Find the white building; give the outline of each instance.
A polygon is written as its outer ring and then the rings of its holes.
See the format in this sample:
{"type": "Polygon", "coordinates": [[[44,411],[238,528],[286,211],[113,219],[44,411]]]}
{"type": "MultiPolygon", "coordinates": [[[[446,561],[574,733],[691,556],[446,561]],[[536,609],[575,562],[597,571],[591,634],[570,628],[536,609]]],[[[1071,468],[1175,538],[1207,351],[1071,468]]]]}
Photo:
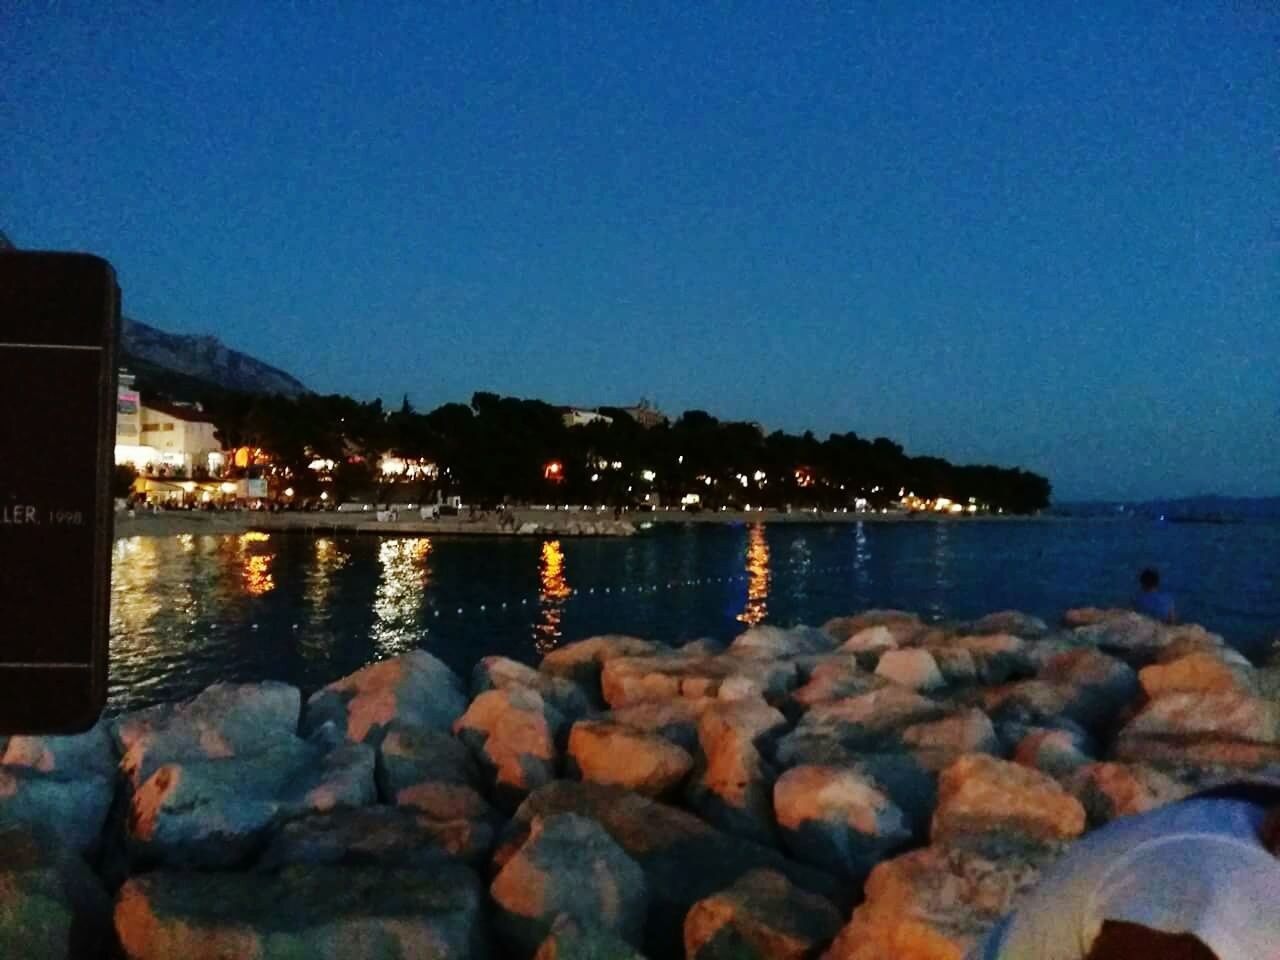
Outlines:
{"type": "Polygon", "coordinates": [[[600,413],[596,410],[572,407],[561,408],[563,424],[567,427],[581,426],[596,422],[609,424],[613,422],[613,417],[600,413]]]}
{"type": "Polygon", "coordinates": [[[219,473],[224,461],[215,427],[198,405],[149,405],[139,404],[139,424],[137,434],[117,432],[116,463],[129,463],[140,469],[160,471],[166,468],[190,476],[199,467],[215,474],[219,473]]]}

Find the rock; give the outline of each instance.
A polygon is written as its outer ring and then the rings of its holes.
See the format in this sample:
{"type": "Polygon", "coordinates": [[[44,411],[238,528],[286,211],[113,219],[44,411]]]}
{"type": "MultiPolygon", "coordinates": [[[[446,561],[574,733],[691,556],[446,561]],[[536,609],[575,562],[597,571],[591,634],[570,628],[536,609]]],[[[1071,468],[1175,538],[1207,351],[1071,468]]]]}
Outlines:
{"type": "Polygon", "coordinates": [[[538,670],[505,657],[489,656],[481,659],[474,667],[472,677],[472,697],[491,689],[508,689],[514,686],[533,690],[539,693],[545,701],[564,717],[571,720],[585,717],[590,710],[591,705],[585,691],[575,683],[562,677],[538,670]]]}
{"type": "Polygon", "coordinates": [[[1069,688],[1036,680],[1024,680],[982,691],[981,705],[1003,737],[1005,727],[1015,728],[1013,739],[1014,745],[1033,727],[1055,728],[1059,725],[1071,702],[1071,692],[1069,688]]]}
{"type": "Polygon", "coordinates": [[[1030,731],[1018,744],[1014,754],[1014,762],[1040,771],[1056,779],[1061,779],[1076,770],[1092,763],[1094,758],[1090,755],[1087,737],[1066,730],[1037,728],[1030,731]]]}
{"type": "Polygon", "coordinates": [[[1157,649],[1165,643],[1167,639],[1162,625],[1156,621],[1137,613],[1125,611],[1084,626],[1076,627],[1073,632],[1077,645],[1097,647],[1106,650],[1113,650],[1126,656],[1152,657],[1157,649]]]}
{"type": "Polygon", "coordinates": [[[105,721],[100,721],[86,733],[66,736],[12,736],[0,751],[0,765],[26,767],[66,779],[84,777],[114,778],[118,760],[109,725],[105,721]]]}
{"type": "Polygon", "coordinates": [[[271,825],[308,812],[375,803],[374,749],[362,744],[350,744],[329,753],[295,738],[253,755],[211,760],[191,760],[162,766],[135,790],[129,800],[126,834],[131,857],[136,864],[208,867],[238,866],[255,855],[271,825]]]}
{"type": "Polygon", "coordinates": [[[0,767],[0,829],[26,827],[58,837],[61,843],[88,857],[94,856],[99,849],[114,793],[113,779],[98,775],[86,775],[72,780],[20,766],[0,767]]]}
{"type": "Polygon", "coordinates": [[[506,690],[492,690],[480,695],[454,724],[454,733],[472,749],[493,785],[495,803],[506,809],[511,809],[532,790],[554,779],[559,765],[558,738],[565,725],[564,719],[533,690],[513,688],[506,690]]]}
{"type": "Polygon", "coordinates": [[[480,769],[473,755],[466,745],[451,735],[431,730],[391,725],[381,743],[377,755],[376,779],[380,801],[393,804],[399,803],[401,793],[423,785],[441,784],[474,787],[483,783],[480,769]]]}
{"type": "Polygon", "coordinates": [[[1003,634],[1025,639],[1036,638],[1049,632],[1049,626],[1041,619],[1013,609],[989,614],[967,625],[965,631],[975,635],[992,634],[1003,634]]]}
{"type": "Polygon", "coordinates": [[[555,921],[548,936],[534,956],[534,960],[646,960],[631,945],[614,934],[591,925],[578,923],[563,913],[555,921]]]}
{"type": "Polygon", "coordinates": [[[674,699],[678,697],[693,699],[716,696],[721,685],[731,680],[740,686],[744,682],[771,702],[780,702],[796,684],[796,668],[792,663],[737,656],[695,657],[674,655],[641,658],[621,657],[608,660],[602,669],[601,682],[604,697],[611,707],[616,708],[647,701],[674,699]]]}
{"type": "Polygon", "coordinates": [[[875,671],[877,675],[913,690],[932,690],[945,684],[934,657],[926,650],[918,649],[888,650],[881,657],[875,671]]]}
{"type": "Polygon", "coordinates": [[[716,639],[708,637],[702,637],[683,644],[674,649],[677,653],[688,656],[718,656],[727,650],[728,644],[716,639]]]}
{"type": "Polygon", "coordinates": [[[865,886],[865,899],[825,956],[827,960],[963,960],[996,921],[1006,914],[1020,894],[1032,887],[1059,852],[1052,848],[1032,847],[1013,856],[996,859],[967,848],[936,845],[904,854],[874,868],[865,886]]]}
{"type": "Polygon", "coordinates": [[[546,654],[543,658],[539,667],[542,672],[569,680],[584,689],[593,697],[599,697],[602,666],[608,661],[620,657],[650,657],[662,652],[663,648],[657,644],[635,637],[613,634],[593,637],[565,645],[546,654]]]}
{"type": "Polygon", "coordinates": [[[910,724],[940,719],[946,713],[941,704],[897,685],[889,685],[865,694],[816,705],[804,715],[794,731],[781,741],[778,748],[780,757],[795,749],[798,741],[815,738],[834,740],[846,748],[871,750],[884,749],[886,745],[901,745],[901,732],[910,724]]]}
{"type": "Polygon", "coordinates": [[[782,874],[767,870],[755,870],[746,874],[728,889],[697,902],[689,912],[684,923],[685,956],[691,960],[803,960],[814,956],[840,929],[842,919],[828,900],[796,888],[782,874]]]}
{"type": "Polygon", "coordinates": [[[1128,617],[1133,611],[1118,608],[1104,609],[1090,607],[1068,609],[1063,616],[1064,625],[1072,628],[1095,625],[1110,619],[1128,617]]]}
{"type": "Polygon", "coordinates": [[[1148,766],[1137,764],[1107,763],[1091,763],[1077,769],[1066,778],[1066,786],[1080,801],[1086,811],[1090,827],[1095,828],[1120,817],[1143,813],[1182,799],[1191,793],[1191,788],[1148,766]]]}
{"type": "MultiPolygon", "coordinates": [[[[969,650],[944,647],[928,647],[927,652],[934,658],[945,685],[952,686],[975,684],[983,681],[983,674],[976,657],[969,650]]],[[[1000,674],[1000,680],[1006,679],[1005,674],[1000,674]]]]}
{"type": "Polygon", "coordinates": [[[1054,656],[1039,673],[1039,681],[1055,686],[1067,696],[1062,709],[1069,718],[1096,732],[1107,730],[1119,714],[1138,694],[1137,676],[1131,668],[1122,661],[1095,650],[1082,649],[1054,656]]]}
{"type": "Polygon", "coordinates": [[[571,812],[533,819],[527,840],[501,868],[489,890],[496,909],[495,924],[501,938],[519,955],[532,955],[548,935],[556,918],[564,914],[579,923],[587,923],[615,933],[631,944],[639,944],[643,937],[649,897],[644,871],[595,821],[571,812]]]}
{"type": "Polygon", "coordinates": [[[1013,834],[1041,842],[1053,842],[1075,838],[1085,830],[1085,812],[1079,801],[1046,775],[1023,766],[984,755],[976,754],[960,758],[942,772],[939,782],[938,803],[932,822],[933,842],[981,840],[983,834],[1001,832],[1013,834]]]}
{"type": "Polygon", "coordinates": [[[309,733],[329,720],[345,731],[348,741],[378,744],[388,727],[396,721],[403,725],[447,732],[468,707],[461,680],[442,662],[422,649],[374,663],[322,688],[308,698],[303,723],[303,733],[309,733]]]}
{"type": "Polygon", "coordinates": [[[1276,704],[1237,690],[1189,691],[1165,693],[1146,704],[1120,732],[1119,739],[1142,737],[1212,736],[1265,744],[1280,744],[1280,710],[1276,704]]]}
{"type": "Polygon", "coordinates": [[[1175,771],[1181,776],[1193,772],[1198,777],[1208,774],[1217,782],[1222,775],[1238,777],[1242,773],[1252,773],[1280,763],[1280,745],[1260,743],[1226,737],[1149,737],[1128,735],[1118,739],[1112,749],[1115,760],[1134,763],[1145,763],[1175,771]]]}
{"type": "Polygon", "coordinates": [[[345,960],[392,960],[403,957],[469,958],[486,956],[481,916],[483,895],[477,876],[464,865],[440,861],[428,870],[366,866],[299,865],[275,873],[153,872],[130,878],[119,891],[114,912],[115,929],[127,960],[219,960],[231,957],[252,957],[256,960],[291,960],[298,957],[341,957],[345,960]]]}
{"type": "Polygon", "coordinates": [[[941,719],[908,725],[902,732],[902,740],[929,769],[941,770],[964,754],[982,753],[997,754],[1001,752],[1001,746],[990,719],[980,709],[968,708],[941,719]]]}
{"type": "Polygon", "coordinates": [[[704,712],[699,724],[699,739],[703,761],[689,789],[687,798],[689,806],[710,822],[728,832],[767,844],[775,843],[772,798],[774,772],[761,754],[760,746],[769,736],[786,727],[786,719],[779,711],[760,700],[742,700],[713,706],[704,712]]]}
{"type": "Polygon", "coordinates": [[[916,614],[898,610],[869,610],[857,615],[833,618],[823,625],[822,630],[842,643],[865,629],[876,627],[884,627],[890,631],[899,645],[907,641],[924,629],[924,624],[916,614]]]}
{"type": "Polygon", "coordinates": [[[660,736],[618,725],[593,721],[578,721],[571,730],[568,751],[583,780],[594,783],[618,786],[655,798],[670,794],[682,783],[693,767],[693,759],[689,753],[660,736]]]}
{"type": "Polygon", "coordinates": [[[106,944],[111,922],[111,900],[82,858],[57,840],[55,834],[19,828],[0,829],[0,947],[0,957],[66,960],[98,956],[106,944]]]}
{"type": "Polygon", "coordinates": [[[797,859],[849,878],[859,885],[874,865],[894,850],[911,842],[912,832],[906,817],[874,779],[854,769],[826,766],[806,765],[795,767],[785,772],[774,785],[773,804],[785,847],[797,859]]]}
{"type": "Polygon", "coordinates": [[[898,637],[894,632],[884,625],[877,625],[862,629],[850,635],[839,648],[843,652],[858,654],[875,653],[877,656],[887,650],[897,649],[899,645],[898,637]]]}
{"type": "Polygon", "coordinates": [[[190,759],[217,759],[262,751],[267,743],[295,738],[298,730],[301,695],[296,687],[272,681],[253,684],[215,683],[190,700],[176,704],[165,704],[128,714],[116,720],[111,729],[122,755],[120,768],[135,787],[166,763],[190,759]]]}
{"type": "Polygon", "coordinates": [[[644,870],[651,898],[645,952],[655,957],[680,956],[683,918],[693,904],[732,885],[740,876],[758,867],[778,870],[803,889],[831,898],[838,908],[844,906],[847,893],[830,874],[789,861],[776,851],[717,830],[694,815],[617,788],[559,780],[534,792],[518,809],[494,860],[501,864],[535,818],[574,812],[597,821],[644,870]]]}
{"type": "MultiPolygon", "coordinates": [[[[942,651],[951,651],[950,656],[953,660],[951,670],[958,674],[964,672],[967,666],[964,660],[955,661],[957,654],[967,654],[967,661],[972,663],[973,679],[988,685],[1007,682],[1015,677],[1028,676],[1035,671],[1029,643],[1017,636],[1001,632],[990,633],[947,636],[945,640],[929,644],[927,648],[937,659],[944,655],[942,651]]],[[[943,667],[944,677],[948,671],[943,667]]]]}
{"type": "Polygon", "coordinates": [[[790,701],[805,711],[816,704],[866,693],[886,686],[890,681],[865,671],[856,657],[833,655],[814,665],[805,684],[791,693],[790,701]]]}
{"type": "Polygon", "coordinates": [[[1148,698],[1155,698],[1169,692],[1212,692],[1235,691],[1247,693],[1255,692],[1248,669],[1230,665],[1223,658],[1211,653],[1199,652],[1189,654],[1177,659],[1144,667],[1138,675],[1142,688],[1148,698]]]}
{"type": "Polygon", "coordinates": [[[692,754],[698,747],[698,723],[702,714],[707,708],[720,702],[718,698],[685,699],[679,698],[674,700],[643,702],[606,712],[599,716],[599,720],[636,730],[655,734],[664,738],[692,754]]]}
{"type": "Polygon", "coordinates": [[[755,625],[739,635],[728,648],[728,653],[732,655],[774,660],[806,655],[826,653],[834,649],[838,643],[828,634],[812,627],[800,626],[787,629],[769,625],[755,625]]]}
{"type": "Polygon", "coordinates": [[[486,823],[474,823],[464,820],[442,824],[404,809],[382,806],[348,808],[307,815],[284,823],[271,837],[257,864],[260,869],[275,869],[292,864],[338,864],[433,868],[443,860],[459,859],[478,865],[486,858],[494,839],[493,827],[486,823]]]}

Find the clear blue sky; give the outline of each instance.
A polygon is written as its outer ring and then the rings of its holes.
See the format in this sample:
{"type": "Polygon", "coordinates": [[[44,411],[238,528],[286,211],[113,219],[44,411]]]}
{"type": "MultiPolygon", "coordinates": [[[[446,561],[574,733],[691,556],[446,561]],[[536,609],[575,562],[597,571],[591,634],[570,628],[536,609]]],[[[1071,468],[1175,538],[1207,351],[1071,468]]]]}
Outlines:
{"type": "Polygon", "coordinates": [[[695,407],[776,427],[892,436],[914,453],[1026,466],[1051,476],[1057,498],[1280,492],[1280,89],[1275,6],[1262,2],[1035,4],[868,4],[824,13],[790,4],[342,4],[319,14],[305,3],[124,5],[0,2],[0,225],[19,246],[95,250],[117,265],[130,315],[175,332],[207,332],[298,375],[313,388],[430,406],[483,389],[586,405],[654,398],[668,411],[695,407]]]}

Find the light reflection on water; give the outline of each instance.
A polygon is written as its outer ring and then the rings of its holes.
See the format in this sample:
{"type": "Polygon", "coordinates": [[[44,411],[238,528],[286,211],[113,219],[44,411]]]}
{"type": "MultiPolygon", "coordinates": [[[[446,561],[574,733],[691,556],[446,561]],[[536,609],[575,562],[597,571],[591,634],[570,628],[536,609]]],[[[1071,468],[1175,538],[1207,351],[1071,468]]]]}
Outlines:
{"type": "Polygon", "coordinates": [[[544,653],[556,647],[562,635],[561,628],[564,606],[571,593],[565,573],[565,561],[564,552],[559,540],[545,541],[541,551],[540,574],[541,590],[540,594],[541,620],[535,627],[534,635],[535,647],[539,653],[544,653]]]}
{"type": "Polygon", "coordinates": [[[415,647],[424,630],[420,625],[420,616],[423,611],[430,579],[428,562],[431,552],[431,541],[427,538],[385,539],[378,548],[382,574],[373,605],[374,615],[373,638],[377,655],[381,658],[405,652],[415,647]]]}
{"type": "Polygon", "coordinates": [[[270,542],[270,534],[250,530],[239,537],[239,547],[244,560],[243,576],[246,590],[251,596],[260,596],[274,590],[275,582],[271,570],[271,566],[275,553],[264,546],[270,542]]]}
{"type": "Polygon", "coordinates": [[[766,618],[768,611],[768,599],[770,584],[769,549],[763,526],[758,523],[749,528],[746,561],[746,573],[748,578],[746,602],[743,611],[736,617],[739,621],[752,625],[760,623],[766,618]]]}

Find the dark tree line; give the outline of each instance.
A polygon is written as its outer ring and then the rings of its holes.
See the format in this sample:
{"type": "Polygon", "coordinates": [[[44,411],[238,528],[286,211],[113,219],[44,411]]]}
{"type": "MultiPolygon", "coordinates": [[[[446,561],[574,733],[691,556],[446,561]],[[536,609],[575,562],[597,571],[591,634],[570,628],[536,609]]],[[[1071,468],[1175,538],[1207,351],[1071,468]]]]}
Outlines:
{"type": "Polygon", "coordinates": [[[986,465],[960,466],[935,457],[911,457],[892,440],[845,433],[819,440],[812,434],[763,433],[751,424],[721,421],[703,411],[689,410],[670,423],[646,429],[621,410],[601,409],[613,420],[566,428],[560,410],[544,402],[476,392],[469,404],[449,403],[428,412],[417,412],[407,400],[390,412],[379,401],[361,402],[345,396],[304,395],[292,398],[207,390],[201,398],[227,448],[250,446],[267,450],[273,464],[289,471],[300,496],[315,494],[319,480],[307,465],[317,459],[335,461],[334,481],[340,495],[354,495],[382,482],[375,465],[383,454],[437,464],[438,476],[427,485],[476,503],[579,503],[630,505],[650,501],[672,506],[694,492],[706,508],[753,506],[836,509],[854,505],[860,497],[876,509],[895,503],[903,490],[923,498],[946,497],[966,504],[971,497],[988,508],[1026,514],[1047,507],[1052,489],[1047,478],[1022,470],[986,465]]]}

